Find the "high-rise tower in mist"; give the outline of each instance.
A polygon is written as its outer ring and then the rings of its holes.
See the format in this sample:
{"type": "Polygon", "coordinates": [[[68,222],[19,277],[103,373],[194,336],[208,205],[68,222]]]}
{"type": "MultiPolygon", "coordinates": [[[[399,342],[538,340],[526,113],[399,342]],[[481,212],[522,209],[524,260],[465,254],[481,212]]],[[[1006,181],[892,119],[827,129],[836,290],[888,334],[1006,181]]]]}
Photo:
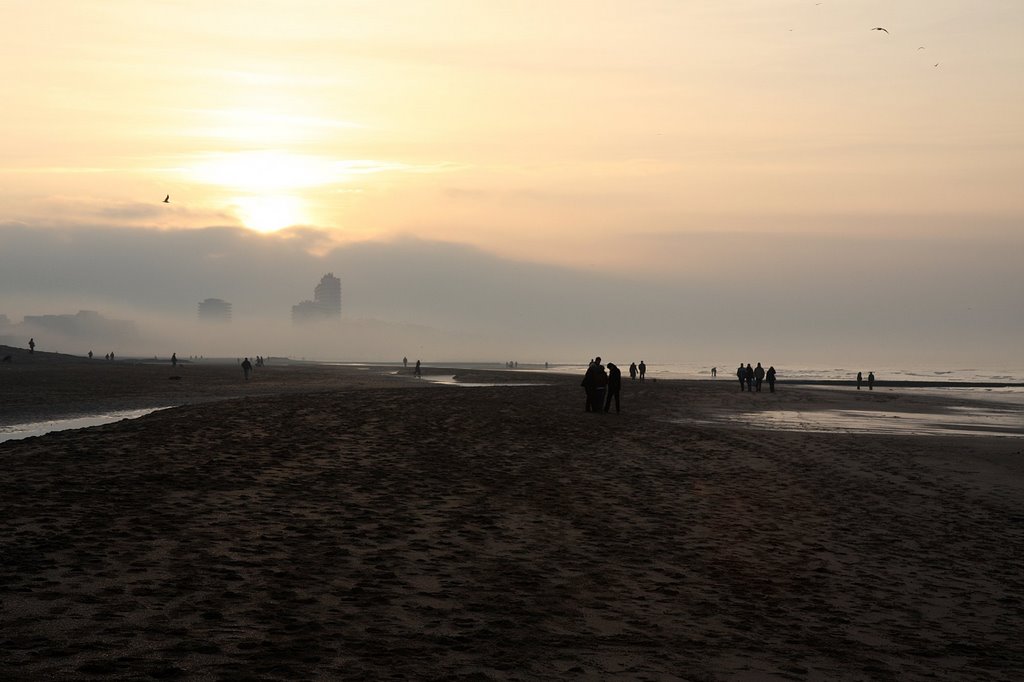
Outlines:
{"type": "Polygon", "coordinates": [[[292,306],[292,321],[298,323],[317,320],[338,319],[341,315],[341,282],[332,272],[322,276],[321,282],[314,288],[314,297],[312,301],[306,300],[292,306]]]}
{"type": "Polygon", "coordinates": [[[230,322],[232,315],[232,304],[221,299],[215,298],[208,298],[198,304],[198,316],[201,321],[212,322],[230,322]]]}

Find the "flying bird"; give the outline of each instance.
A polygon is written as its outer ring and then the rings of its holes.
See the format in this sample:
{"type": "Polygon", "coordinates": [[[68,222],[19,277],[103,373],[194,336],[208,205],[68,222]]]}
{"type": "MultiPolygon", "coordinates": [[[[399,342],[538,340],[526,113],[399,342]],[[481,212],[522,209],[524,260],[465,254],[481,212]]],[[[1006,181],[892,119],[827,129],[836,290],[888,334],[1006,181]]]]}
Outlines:
{"type": "Polygon", "coordinates": [[[873,28],[869,30],[878,31],[883,31],[887,33],[888,34],[889,33],[888,30],[882,27],[873,27],[873,28]]]}
{"type": "Polygon", "coordinates": [[[916,49],[921,50],[927,49],[923,46],[921,46],[916,49]]]}
{"type": "Polygon", "coordinates": [[[169,203],[169,194],[168,194],[163,201],[163,203],[169,203]]]}

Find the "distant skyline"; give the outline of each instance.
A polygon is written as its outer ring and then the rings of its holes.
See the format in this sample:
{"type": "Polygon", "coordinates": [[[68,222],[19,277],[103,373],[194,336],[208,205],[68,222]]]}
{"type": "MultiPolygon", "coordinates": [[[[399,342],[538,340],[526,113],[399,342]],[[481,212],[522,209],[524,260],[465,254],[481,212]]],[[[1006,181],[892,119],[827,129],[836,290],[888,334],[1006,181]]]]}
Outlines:
{"type": "MultiPolygon", "coordinates": [[[[598,353],[597,342],[655,349],[668,359],[739,353],[745,345],[800,357],[919,358],[926,362],[1013,363],[1024,340],[1024,192],[1024,2],[739,0],[732,2],[531,3],[199,2],[134,3],[125,0],[33,2],[5,2],[0,37],[0,74],[5,84],[0,162],[0,315],[19,316],[97,310],[115,317],[195,320],[197,302],[213,295],[232,302],[235,321],[260,320],[258,329],[289,353],[288,311],[326,271],[341,277],[346,297],[343,321],[364,320],[366,348],[374,349],[374,334],[394,334],[396,347],[415,345],[417,333],[475,357],[566,360],[598,353]]],[[[340,359],[352,350],[327,342],[314,350],[340,359]]]]}

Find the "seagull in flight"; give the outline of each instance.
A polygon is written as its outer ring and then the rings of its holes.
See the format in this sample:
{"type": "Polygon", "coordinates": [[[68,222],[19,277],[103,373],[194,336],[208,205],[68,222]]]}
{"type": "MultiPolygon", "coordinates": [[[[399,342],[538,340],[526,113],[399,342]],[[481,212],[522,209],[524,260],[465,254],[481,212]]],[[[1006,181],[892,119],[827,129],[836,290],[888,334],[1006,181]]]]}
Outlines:
{"type": "Polygon", "coordinates": [[[873,27],[873,28],[869,30],[878,31],[883,31],[887,33],[888,34],[889,33],[888,30],[882,27],[873,27]]]}
{"type": "Polygon", "coordinates": [[[170,194],[166,195],[164,201],[163,199],[163,203],[169,203],[169,195],[170,194]]]}

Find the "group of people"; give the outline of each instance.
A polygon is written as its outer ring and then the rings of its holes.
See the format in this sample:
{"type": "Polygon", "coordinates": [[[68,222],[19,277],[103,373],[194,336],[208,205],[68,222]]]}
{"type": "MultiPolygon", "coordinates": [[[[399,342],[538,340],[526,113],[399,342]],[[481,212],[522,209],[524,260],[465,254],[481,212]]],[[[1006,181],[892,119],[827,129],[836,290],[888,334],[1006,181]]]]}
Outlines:
{"type": "MultiPolygon", "coordinates": [[[[873,390],[873,385],[875,381],[875,377],[872,370],[868,374],[867,382],[869,390],[873,390]]],[[[860,390],[862,385],[863,379],[862,372],[857,372],[856,382],[857,390],[860,390]]]]}
{"type": "MultiPolygon", "coordinates": [[[[606,367],[601,364],[601,357],[597,356],[589,365],[581,384],[585,390],[586,396],[585,411],[597,413],[608,412],[614,398],[616,413],[620,413],[621,371],[614,363],[609,362],[606,367]]],[[[635,368],[634,364],[631,368],[631,375],[635,368]]]]}
{"type": "Polygon", "coordinates": [[[631,380],[636,380],[638,377],[641,382],[645,381],[646,366],[643,360],[639,364],[631,363],[629,370],[631,380]]]}
{"type": "Polygon", "coordinates": [[[766,380],[769,386],[770,392],[775,392],[776,370],[772,365],[766,371],[759,361],[754,368],[749,363],[745,366],[741,363],[736,371],[736,375],[740,383],[741,391],[755,392],[761,392],[762,388],[762,383],[766,380]]]}

